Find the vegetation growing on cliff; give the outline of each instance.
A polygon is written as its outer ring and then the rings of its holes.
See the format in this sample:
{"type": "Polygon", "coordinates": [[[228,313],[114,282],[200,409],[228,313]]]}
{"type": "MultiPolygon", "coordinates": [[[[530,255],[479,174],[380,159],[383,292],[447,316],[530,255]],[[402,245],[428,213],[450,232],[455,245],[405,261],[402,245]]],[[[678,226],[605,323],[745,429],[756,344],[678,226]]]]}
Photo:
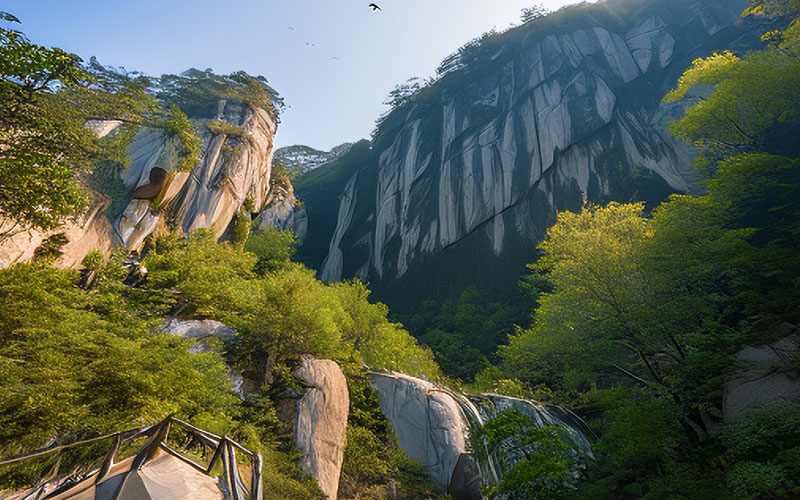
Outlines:
{"type": "Polygon", "coordinates": [[[800,203],[800,165],[795,144],[783,144],[775,137],[790,137],[797,129],[798,46],[793,44],[797,21],[774,44],[744,57],[722,52],[693,64],[668,99],[678,98],[697,82],[715,85],[712,94],[671,127],[676,134],[703,149],[706,196],[674,196],[648,216],[640,204],[587,205],[580,213],[562,213],[540,248],[544,256],[530,269],[545,283],[531,328],[522,331],[500,350],[505,376],[539,388],[539,396],[571,405],[589,418],[601,438],[595,448],[597,458],[570,497],[586,499],[615,498],[793,498],[800,494],[796,471],[800,449],[800,420],[795,407],[775,405],[737,419],[723,416],[723,385],[737,369],[736,355],[744,346],[766,344],[798,333],[800,297],[796,281],[800,271],[800,203]]]}
{"type": "Polygon", "coordinates": [[[0,153],[0,216],[4,222],[0,232],[0,238],[12,235],[18,230],[31,228],[47,230],[56,227],[66,218],[79,215],[88,200],[76,176],[106,157],[106,146],[92,131],[84,126],[86,120],[97,116],[130,119],[152,111],[154,101],[146,93],[146,83],[135,75],[129,76],[110,71],[93,61],[86,65],[76,56],[55,48],[48,48],[31,42],[21,32],[0,28],[0,153]]]}
{"type": "MultiPolygon", "coordinates": [[[[210,71],[191,70],[179,75],[164,75],[158,80],[136,73],[104,67],[94,59],[86,64],[77,56],[56,48],[48,48],[31,42],[22,32],[1,28],[0,33],[0,177],[0,240],[27,229],[49,230],[82,213],[88,201],[84,184],[112,197],[112,204],[107,213],[117,216],[130,198],[119,176],[129,161],[124,153],[139,125],[161,128],[171,137],[176,138],[179,149],[176,170],[189,171],[198,163],[202,154],[201,143],[187,114],[197,118],[216,118],[219,99],[232,99],[267,111],[276,122],[283,102],[263,77],[253,77],[241,71],[227,76],[217,75],[210,71]],[[101,139],[85,124],[92,119],[124,121],[127,125],[101,139]]],[[[225,134],[233,133],[235,126],[225,127],[225,134]]],[[[3,20],[16,21],[12,15],[3,20]]]]}
{"type": "Polygon", "coordinates": [[[279,121],[279,116],[284,106],[283,100],[263,76],[253,76],[241,71],[227,75],[218,75],[209,69],[204,70],[190,69],[178,75],[163,75],[158,81],[158,96],[166,102],[176,104],[188,115],[200,118],[217,118],[219,99],[232,99],[241,101],[251,106],[267,110],[275,121],[279,121]]]}

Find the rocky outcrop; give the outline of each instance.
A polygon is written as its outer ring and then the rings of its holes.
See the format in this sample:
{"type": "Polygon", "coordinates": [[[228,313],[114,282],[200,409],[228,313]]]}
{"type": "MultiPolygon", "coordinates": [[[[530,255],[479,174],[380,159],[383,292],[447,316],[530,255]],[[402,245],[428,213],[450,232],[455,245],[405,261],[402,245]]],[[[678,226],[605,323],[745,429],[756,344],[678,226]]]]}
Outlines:
{"type": "Polygon", "coordinates": [[[406,455],[415,460],[428,470],[437,484],[440,492],[446,492],[461,455],[467,453],[467,424],[455,399],[449,393],[439,389],[432,383],[413,377],[396,373],[372,373],[370,379],[378,393],[381,410],[390,422],[406,455]]]}
{"type": "Polygon", "coordinates": [[[291,231],[301,243],[307,231],[307,219],[305,209],[298,201],[294,193],[294,189],[290,182],[278,184],[273,184],[264,208],[254,222],[253,231],[257,234],[264,231],[267,227],[273,227],[282,231],[291,231]]]}
{"type": "Polygon", "coordinates": [[[401,446],[407,455],[421,464],[431,475],[439,492],[450,494],[454,500],[476,500],[481,498],[481,484],[496,484],[515,464],[514,443],[506,443],[495,453],[472,454],[470,434],[504,411],[514,409],[529,417],[532,424],[539,427],[551,425],[562,428],[561,435],[577,457],[591,457],[590,430],[582,420],[567,410],[559,407],[546,407],[535,402],[496,394],[465,395],[414,377],[394,372],[370,372],[369,377],[378,394],[380,407],[394,430],[401,446]],[[478,461],[477,456],[485,457],[478,461]]]}
{"type": "MultiPolygon", "coordinates": [[[[324,167],[324,175],[314,171],[297,181],[297,193],[309,212],[309,236],[297,254],[329,281],[355,277],[371,281],[379,297],[397,306],[392,294],[407,294],[411,282],[437,275],[452,277],[470,268],[471,283],[488,290],[505,272],[510,287],[534,255],[533,250],[559,210],[579,210],[584,202],[630,201],[635,198],[657,203],[671,193],[691,191],[691,151],[666,131],[667,120],[681,115],[681,104],[664,107],[659,102],[694,58],[728,47],[745,45],[758,38],[761,28],[746,29],[732,25],[748,2],[677,0],[620,0],[568,8],[495,37],[479,58],[450,73],[384,118],[368,146],[354,145],[349,152],[324,167]],[[613,16],[618,8],[630,14],[613,16]]],[[[427,283],[420,291],[441,295],[440,288],[427,283]]]]}
{"type": "Polygon", "coordinates": [[[160,195],[157,213],[151,210],[151,201],[132,200],[116,224],[120,244],[128,248],[138,248],[154,230],[162,218],[187,234],[199,228],[212,228],[219,238],[223,235],[232,219],[247,198],[253,199],[255,211],[260,211],[265,205],[270,192],[270,181],[273,138],[276,131],[276,124],[268,112],[235,100],[219,100],[217,116],[212,120],[193,120],[193,124],[201,139],[204,153],[199,164],[189,173],[176,172],[174,166],[177,162],[177,147],[174,139],[166,137],[161,130],[141,128],[126,150],[132,162],[122,176],[125,184],[131,191],[149,184],[152,168],[162,168],[170,172],[160,195]],[[237,127],[245,134],[241,137],[212,132],[204,125],[215,120],[221,120],[237,127]]]}
{"type": "MultiPolygon", "coordinates": [[[[53,263],[59,267],[68,268],[79,267],[82,260],[90,251],[96,249],[107,255],[114,246],[113,230],[109,220],[105,217],[104,212],[109,205],[110,199],[105,195],[86,187],[89,198],[89,204],[87,210],[77,218],[69,221],[57,228],[46,232],[32,230],[12,232],[12,236],[0,242],[0,268],[4,268],[19,262],[29,261],[33,259],[35,250],[49,237],[62,232],[68,241],[61,249],[62,255],[53,263]]],[[[4,232],[7,228],[0,224],[0,232],[4,232]]],[[[5,224],[10,227],[10,222],[5,224]]]]}
{"type": "Polygon", "coordinates": [[[339,480],[344,457],[345,438],[349,412],[349,394],[345,377],[337,363],[330,360],[321,360],[305,357],[296,372],[296,376],[311,387],[298,403],[295,437],[296,446],[303,452],[302,464],[305,471],[316,478],[324,494],[331,500],[335,500],[338,494],[339,480]]]}
{"type": "Polygon", "coordinates": [[[723,395],[723,415],[726,422],[737,421],[745,417],[749,411],[762,409],[775,404],[785,404],[800,405],[800,374],[797,370],[797,359],[800,354],[800,336],[792,335],[767,345],[749,346],[738,353],[737,362],[741,369],[725,383],[723,395]]]}
{"type": "MultiPolygon", "coordinates": [[[[74,221],[70,221],[50,232],[23,231],[0,244],[0,267],[31,259],[35,250],[47,236],[63,232],[69,241],[62,250],[63,254],[55,264],[62,267],[76,267],[90,250],[97,249],[105,253],[118,246],[137,251],[157,228],[165,225],[188,234],[196,229],[211,228],[219,238],[225,234],[232,220],[247,199],[253,200],[253,211],[259,212],[267,206],[270,198],[273,145],[277,125],[270,111],[238,100],[219,98],[215,114],[189,118],[201,141],[202,154],[199,163],[189,172],[176,171],[180,150],[180,141],[157,128],[140,127],[125,151],[131,162],[119,177],[126,194],[115,193],[124,208],[121,213],[109,214],[106,210],[111,202],[110,197],[89,189],[90,203],[86,213],[74,221]],[[214,132],[207,125],[213,121],[227,122],[237,133],[214,132]]],[[[126,124],[117,120],[92,120],[86,124],[101,137],[115,133],[126,124]]]]}

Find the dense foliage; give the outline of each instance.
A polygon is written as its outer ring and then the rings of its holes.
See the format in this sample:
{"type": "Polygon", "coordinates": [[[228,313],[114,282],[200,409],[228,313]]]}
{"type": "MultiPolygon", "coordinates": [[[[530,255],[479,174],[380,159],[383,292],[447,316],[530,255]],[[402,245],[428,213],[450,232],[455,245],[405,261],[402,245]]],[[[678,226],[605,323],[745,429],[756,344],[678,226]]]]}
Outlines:
{"type": "Polygon", "coordinates": [[[293,240],[274,230],[248,240],[250,252],[228,243],[217,243],[211,231],[198,231],[189,238],[167,234],[156,239],[143,263],[149,270],[148,280],[135,288],[121,285],[126,275],[116,258],[103,268],[95,252],[84,264],[102,273],[90,290],[79,289],[77,272],[53,269],[42,264],[22,264],[0,271],[0,296],[4,298],[0,314],[0,408],[4,417],[0,443],[2,456],[156,420],[172,412],[216,432],[231,432],[267,455],[269,486],[293,498],[316,498],[314,481],[301,480],[285,425],[276,416],[275,402],[297,387],[291,372],[303,354],[337,359],[351,379],[354,393],[353,418],[359,424],[348,450],[351,489],[378,488],[389,478],[369,476],[359,463],[366,455],[406,482],[411,498],[425,498],[425,473],[405,459],[377,407],[374,394],[361,373],[362,364],[434,377],[439,373],[430,353],[420,348],[406,331],[387,320],[386,306],[368,303],[369,290],[358,282],[327,286],[315,279],[312,272],[288,261],[293,240]],[[162,333],[164,315],[223,321],[237,329],[236,340],[219,351],[190,354],[191,341],[162,333]],[[225,358],[259,387],[241,403],[232,394],[225,358]]]}
{"type": "Polygon", "coordinates": [[[0,158],[0,216],[3,220],[0,238],[11,235],[18,229],[34,228],[47,230],[57,226],[67,217],[74,216],[82,211],[87,199],[76,175],[109,155],[105,143],[84,125],[87,119],[98,117],[138,120],[154,110],[155,102],[146,91],[146,79],[109,70],[93,61],[86,65],[76,56],[55,48],[47,48],[31,42],[19,31],[0,28],[0,158]]]}
{"type": "Polygon", "coordinates": [[[744,346],[768,344],[781,339],[797,339],[800,298],[797,277],[800,273],[800,202],[800,165],[794,145],[775,140],[796,134],[800,72],[795,22],[783,33],[771,34],[769,47],[742,57],[726,51],[695,62],[667,99],[678,99],[698,84],[713,85],[713,92],[671,127],[678,136],[701,148],[706,196],[677,195],[647,215],[642,204],[587,205],[580,213],[562,213],[540,247],[544,256],[530,268],[543,284],[532,327],[512,337],[508,346],[501,348],[504,372],[492,375],[517,379],[543,396],[581,409],[601,436],[595,448],[597,457],[570,498],[697,498],[796,498],[800,493],[798,477],[800,418],[796,407],[777,404],[739,417],[723,416],[723,384],[737,370],[736,355],[744,346]]]}
{"type": "Polygon", "coordinates": [[[522,289],[515,296],[516,300],[503,303],[491,301],[475,287],[468,287],[457,300],[425,301],[415,314],[395,316],[408,328],[410,332],[433,351],[436,360],[445,375],[472,383],[476,375],[498,361],[496,356],[497,346],[505,343],[508,336],[515,332],[516,325],[528,325],[531,309],[535,303],[531,294],[522,289]]]}
{"type": "MultiPolygon", "coordinates": [[[[347,374],[351,405],[340,496],[367,499],[431,499],[424,470],[404,456],[363,373],[363,366],[390,369],[434,379],[442,372],[484,390],[531,396],[577,409],[598,433],[593,461],[574,455],[554,427],[540,428],[518,412],[506,411],[472,436],[478,454],[482,448],[514,454],[514,467],[488,493],[506,498],[655,499],[788,499],[800,497],[800,412],[796,405],[775,404],[734,419],[723,414],[723,386],[739,366],[735,358],[743,347],[799,338],[800,316],[800,153],[795,137],[800,129],[800,22],[765,35],[766,48],[744,56],[724,51],[694,62],[665,100],[677,101],[702,84],[710,93],[670,128],[675,135],[700,149],[698,164],[707,192],[701,196],[677,195],[649,213],[642,204],[587,205],[578,213],[562,213],[549,232],[526,285],[533,293],[512,304],[489,303],[477,289],[467,289],[459,299],[427,304],[407,321],[410,330],[433,350],[422,347],[400,324],[390,321],[386,305],[371,303],[369,287],[358,281],[326,285],[293,261],[294,237],[273,229],[252,236],[251,207],[236,215],[232,242],[218,243],[211,231],[160,235],[149,242],[143,263],[150,273],[134,286],[126,286],[120,254],[104,265],[100,252],[89,253],[80,272],[50,268],[64,243],[64,234],[51,235],[35,254],[35,262],[0,270],[0,457],[157,420],[171,413],[219,433],[228,433],[266,456],[265,489],[278,498],[319,499],[322,493],[300,470],[288,427],[278,416],[279,402],[296,396],[301,388],[292,373],[304,354],[336,360],[347,374]],[[193,341],[163,333],[165,317],[220,320],[236,331],[232,342],[207,341],[212,349],[195,353],[193,341]],[[241,400],[230,389],[229,368],[238,370],[252,385],[241,400]]],[[[88,118],[102,117],[160,126],[180,143],[180,169],[191,169],[200,157],[200,144],[189,117],[215,117],[219,98],[236,99],[277,114],[280,100],[264,79],[240,73],[224,76],[197,70],[161,77],[159,101],[147,91],[152,81],[81,62],[76,56],[33,44],[17,31],[0,30],[0,217],[10,222],[0,236],[17,226],[50,229],[81,210],[86,200],[79,179],[89,169],[88,184],[107,193],[120,190],[119,169],[128,161],[124,152],[136,128],[128,125],[101,141],[83,125],[88,118]]],[[[440,77],[493,53],[492,32],[467,44],[441,66],[440,77]]],[[[786,15],[800,9],[797,0],[754,0],[746,15],[786,15]]],[[[389,103],[399,107],[420,97],[426,88],[414,79],[391,93],[389,103]]],[[[2,486],[24,484],[32,471],[15,468],[0,471],[2,486]]],[[[206,126],[212,133],[247,140],[243,129],[214,120],[206,126]]],[[[536,7],[524,11],[523,22],[533,22],[542,12],[536,7]]],[[[290,184],[279,171],[273,182],[290,184]]],[[[786,371],[800,371],[798,359],[786,371]]]]}

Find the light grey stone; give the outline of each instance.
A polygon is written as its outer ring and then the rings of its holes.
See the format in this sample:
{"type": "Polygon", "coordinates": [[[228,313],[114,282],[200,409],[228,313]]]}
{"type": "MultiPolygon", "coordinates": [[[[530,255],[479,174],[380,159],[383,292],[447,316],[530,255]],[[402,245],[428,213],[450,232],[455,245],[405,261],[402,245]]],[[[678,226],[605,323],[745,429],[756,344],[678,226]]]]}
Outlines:
{"type": "Polygon", "coordinates": [[[339,365],[331,360],[318,360],[306,356],[295,374],[311,387],[298,403],[298,412],[296,426],[295,441],[298,448],[303,453],[302,464],[304,470],[316,478],[323,492],[329,500],[337,500],[340,475],[344,457],[345,440],[349,411],[349,394],[345,377],[339,365]]]}
{"type": "Polygon", "coordinates": [[[405,453],[418,462],[430,472],[437,484],[439,491],[445,492],[461,455],[467,452],[466,425],[457,402],[449,393],[438,388],[430,382],[406,375],[392,372],[383,374],[372,372],[369,376],[378,393],[380,407],[392,426],[405,453]]]}
{"type": "Polygon", "coordinates": [[[774,404],[785,404],[800,405],[800,373],[797,372],[793,362],[800,352],[800,336],[794,335],[766,345],[748,346],[737,354],[737,364],[741,369],[725,383],[723,397],[723,414],[725,421],[737,421],[743,419],[749,411],[761,409],[774,404]]]}

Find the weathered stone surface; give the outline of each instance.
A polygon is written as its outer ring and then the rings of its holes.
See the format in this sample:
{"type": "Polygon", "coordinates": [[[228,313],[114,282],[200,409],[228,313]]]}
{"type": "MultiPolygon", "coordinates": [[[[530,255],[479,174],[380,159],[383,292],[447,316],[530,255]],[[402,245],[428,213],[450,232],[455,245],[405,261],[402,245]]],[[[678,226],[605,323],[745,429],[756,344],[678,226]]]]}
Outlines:
{"type": "Polygon", "coordinates": [[[123,124],[123,122],[119,120],[89,120],[86,122],[86,126],[94,131],[97,136],[102,138],[106,136],[115,130],[123,124]]]}
{"type": "Polygon", "coordinates": [[[391,424],[405,453],[411,458],[417,461],[431,473],[441,492],[446,492],[461,455],[467,452],[467,427],[457,402],[449,393],[442,390],[427,381],[399,373],[370,373],[370,380],[377,390],[381,409],[391,424]]]}
{"type": "Polygon", "coordinates": [[[339,246],[342,238],[351,221],[354,211],[356,201],[355,182],[357,177],[353,177],[345,189],[340,201],[339,216],[339,220],[337,224],[337,229],[333,236],[330,247],[330,251],[326,260],[323,264],[320,274],[323,280],[328,281],[337,281],[341,279],[344,256],[339,246]]]}
{"type": "Polygon", "coordinates": [[[646,73],[650,68],[653,61],[656,57],[661,68],[665,67],[671,60],[676,42],[666,29],[668,27],[658,15],[649,18],[627,33],[626,40],[628,46],[642,73],[646,73]]]}
{"type": "MultiPolygon", "coordinates": [[[[254,201],[254,208],[258,211],[265,207],[270,191],[272,150],[276,124],[265,110],[248,106],[240,101],[224,100],[219,102],[217,120],[223,120],[243,129],[247,136],[246,140],[211,133],[204,125],[210,120],[192,120],[202,140],[204,154],[189,176],[173,170],[178,158],[178,144],[174,138],[167,138],[162,131],[142,128],[128,147],[127,153],[132,160],[123,177],[126,186],[132,189],[148,184],[151,170],[157,167],[173,172],[167,183],[160,205],[165,208],[169,218],[186,234],[201,228],[212,228],[218,237],[222,236],[234,216],[248,197],[254,201]]],[[[128,248],[137,248],[155,228],[152,218],[141,213],[141,208],[134,199],[119,224],[121,243],[128,248]]]]}
{"type": "Polygon", "coordinates": [[[288,186],[274,185],[270,192],[264,208],[254,222],[253,230],[256,234],[262,232],[268,227],[273,227],[282,231],[291,231],[301,243],[307,230],[307,220],[304,207],[300,206],[294,194],[293,186],[289,184],[288,186]]]}
{"type": "MultiPolygon", "coordinates": [[[[667,122],[678,117],[692,99],[662,107],[660,98],[673,88],[679,75],[697,55],[728,47],[732,36],[757,42],[760,29],[733,25],[747,1],[656,0],[644,3],[619,0],[620,5],[636,13],[616,23],[606,10],[617,8],[603,2],[560,15],[557,23],[529,23],[498,39],[499,53],[474,65],[462,76],[457,69],[425,92],[425,98],[398,108],[386,119],[368,148],[357,145],[327,168],[327,183],[338,187],[324,189],[299,179],[296,192],[307,208],[309,232],[297,255],[328,281],[357,277],[371,281],[378,297],[396,307],[389,297],[403,278],[418,279],[434,268],[441,276],[451,276],[465,266],[465,253],[495,258],[493,270],[507,268],[509,260],[521,269],[534,257],[530,253],[560,210],[579,210],[585,201],[605,203],[611,200],[659,202],[671,193],[692,191],[692,150],[667,133],[667,122]],[[728,35],[709,35],[711,26],[727,27],[728,35]],[[457,85],[446,83],[460,77],[457,85]]],[[[490,283],[494,277],[489,271],[483,280],[490,283]]]]}
{"type": "Polygon", "coordinates": [[[143,245],[145,240],[156,228],[161,218],[150,211],[150,204],[149,200],[132,200],[124,211],[116,225],[117,235],[123,246],[130,249],[140,249],[143,245]]]}
{"type": "Polygon", "coordinates": [[[349,394],[345,377],[338,364],[331,360],[319,360],[306,357],[296,372],[296,376],[312,387],[298,403],[298,411],[295,438],[296,445],[303,453],[302,464],[304,469],[317,480],[322,490],[330,500],[337,499],[340,474],[344,456],[345,437],[349,411],[349,394]]]}
{"type": "Polygon", "coordinates": [[[795,359],[800,353],[800,336],[794,335],[767,345],[748,346],[737,354],[737,362],[742,368],[736,375],[725,383],[723,397],[723,414],[725,421],[736,421],[741,419],[751,410],[761,409],[773,404],[783,403],[800,405],[800,374],[796,370],[795,359]]]}
{"type": "MultiPolygon", "coordinates": [[[[46,238],[58,233],[63,233],[69,241],[61,250],[63,255],[54,262],[57,267],[68,268],[78,268],[86,254],[95,249],[108,254],[114,245],[114,231],[108,220],[103,213],[110,202],[109,198],[87,187],[87,192],[89,196],[89,205],[87,211],[76,219],[68,222],[53,230],[45,232],[31,230],[12,232],[12,236],[0,243],[0,268],[5,268],[15,263],[28,261],[32,259],[35,251],[46,238]]],[[[0,222],[0,232],[7,230],[13,224],[0,222]]]]}
{"type": "MultiPolygon", "coordinates": [[[[64,232],[70,241],[63,249],[64,254],[55,264],[62,267],[76,267],[89,250],[97,249],[107,254],[114,246],[138,250],[158,226],[168,221],[186,233],[202,228],[212,228],[218,237],[222,236],[247,197],[253,199],[255,211],[263,210],[270,196],[273,140],[277,125],[267,111],[236,100],[220,100],[216,119],[226,121],[244,130],[247,139],[233,138],[211,133],[206,126],[208,119],[193,119],[192,123],[201,139],[203,152],[200,163],[190,172],[175,172],[179,156],[180,143],[176,138],[166,136],[163,130],[145,127],[139,129],[126,150],[131,162],[120,177],[130,196],[135,192],[158,202],[158,214],[152,212],[150,200],[132,199],[119,217],[109,221],[104,212],[111,202],[106,196],[89,190],[91,202],[86,214],[50,232],[24,231],[0,243],[0,267],[31,259],[35,250],[48,235],[64,232]],[[158,193],[148,187],[155,167],[168,173],[158,193]]],[[[117,120],[90,120],[86,125],[102,137],[115,132],[123,123],[117,120]]]]}

